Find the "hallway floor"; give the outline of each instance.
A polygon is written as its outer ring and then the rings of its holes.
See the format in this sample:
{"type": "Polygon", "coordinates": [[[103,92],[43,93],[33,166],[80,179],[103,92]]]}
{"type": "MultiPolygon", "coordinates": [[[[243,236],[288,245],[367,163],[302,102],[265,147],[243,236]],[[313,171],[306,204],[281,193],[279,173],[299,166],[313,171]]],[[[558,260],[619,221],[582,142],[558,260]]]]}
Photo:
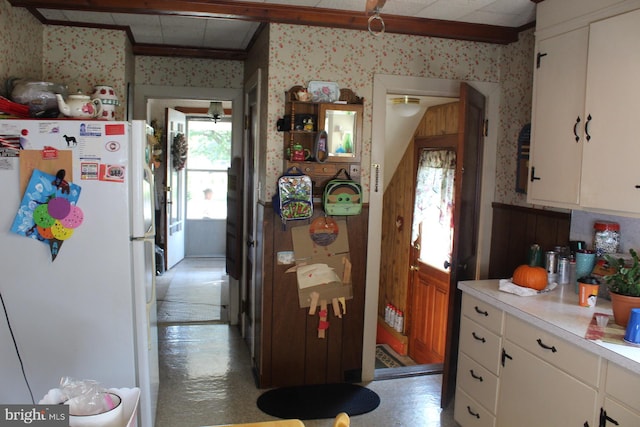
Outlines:
{"type": "MultiPolygon", "coordinates": [[[[257,397],[266,390],[256,388],[253,376],[249,351],[237,327],[217,322],[175,323],[159,325],[160,387],[155,427],[193,427],[222,424],[256,422],[276,419],[259,410],[256,405],[257,397]]],[[[380,395],[381,405],[370,413],[351,417],[351,426],[358,427],[396,426],[429,427],[452,427],[458,425],[453,421],[452,408],[440,410],[441,374],[374,381],[364,385],[380,395]]],[[[332,427],[333,420],[304,420],[306,427],[332,427]]],[[[175,267],[176,272],[187,269],[189,262],[175,267]]],[[[166,284],[159,283],[159,294],[166,292],[166,284]]]]}

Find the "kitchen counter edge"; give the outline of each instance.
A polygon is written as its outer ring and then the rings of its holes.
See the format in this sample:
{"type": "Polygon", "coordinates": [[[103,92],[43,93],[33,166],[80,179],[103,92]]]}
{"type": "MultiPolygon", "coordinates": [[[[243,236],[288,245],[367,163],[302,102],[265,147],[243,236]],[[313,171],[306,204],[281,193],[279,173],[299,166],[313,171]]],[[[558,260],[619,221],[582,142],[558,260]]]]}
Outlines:
{"type": "Polygon", "coordinates": [[[600,298],[594,308],[579,307],[578,302],[578,297],[567,285],[561,286],[550,292],[533,296],[524,297],[500,291],[498,287],[500,281],[496,279],[482,280],[462,281],[458,283],[458,289],[478,299],[575,345],[634,372],[640,375],[640,347],[589,340],[584,338],[594,313],[612,313],[610,302],[600,298]]]}

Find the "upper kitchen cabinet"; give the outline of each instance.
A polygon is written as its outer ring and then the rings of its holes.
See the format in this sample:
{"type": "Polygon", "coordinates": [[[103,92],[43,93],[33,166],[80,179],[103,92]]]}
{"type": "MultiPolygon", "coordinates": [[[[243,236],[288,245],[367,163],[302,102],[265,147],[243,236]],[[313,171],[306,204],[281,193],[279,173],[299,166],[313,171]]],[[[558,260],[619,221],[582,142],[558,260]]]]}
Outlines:
{"type": "MultiPolygon", "coordinates": [[[[640,71],[640,52],[634,46],[640,38],[640,9],[640,0],[608,1],[614,5],[568,21],[566,26],[559,25],[548,26],[543,19],[537,23],[545,29],[536,32],[536,40],[531,152],[527,201],[530,203],[572,209],[579,208],[615,213],[640,214],[640,170],[634,162],[640,154],[640,145],[634,143],[635,133],[633,128],[635,105],[640,97],[640,81],[634,78],[640,71]]],[[[538,5],[538,18],[552,16],[554,8],[565,9],[564,2],[547,0],[538,5]]]]}
{"type": "Polygon", "coordinates": [[[536,42],[536,67],[534,77],[534,86],[532,124],[532,139],[530,155],[530,181],[528,185],[528,202],[536,204],[552,204],[564,207],[573,207],[578,206],[582,159],[582,133],[584,118],[585,87],[587,62],[588,28],[584,27],[576,30],[536,42]]]}
{"type": "Polygon", "coordinates": [[[639,130],[640,74],[640,50],[637,45],[640,38],[640,9],[594,23],[590,27],[589,54],[587,82],[587,120],[585,127],[580,204],[587,208],[610,209],[623,212],[640,213],[640,134],[639,130]]]}

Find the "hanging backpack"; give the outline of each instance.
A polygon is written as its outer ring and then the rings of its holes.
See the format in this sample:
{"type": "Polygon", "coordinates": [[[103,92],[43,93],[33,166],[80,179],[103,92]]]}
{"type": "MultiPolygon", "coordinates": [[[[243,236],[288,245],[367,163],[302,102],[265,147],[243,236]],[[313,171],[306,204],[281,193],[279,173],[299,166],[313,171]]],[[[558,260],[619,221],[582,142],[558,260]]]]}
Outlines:
{"type": "Polygon", "coordinates": [[[308,219],[312,217],[313,213],[312,188],[312,182],[310,176],[303,174],[297,167],[292,167],[286,171],[283,175],[278,178],[276,191],[272,201],[274,209],[279,215],[285,226],[287,221],[308,219]]]}
{"type": "Polygon", "coordinates": [[[332,179],[328,181],[324,188],[322,201],[324,210],[327,215],[345,216],[348,215],[357,215],[361,213],[362,207],[362,189],[360,184],[352,180],[350,176],[346,170],[342,167],[332,179]],[[346,179],[337,178],[344,172],[346,179]]]}

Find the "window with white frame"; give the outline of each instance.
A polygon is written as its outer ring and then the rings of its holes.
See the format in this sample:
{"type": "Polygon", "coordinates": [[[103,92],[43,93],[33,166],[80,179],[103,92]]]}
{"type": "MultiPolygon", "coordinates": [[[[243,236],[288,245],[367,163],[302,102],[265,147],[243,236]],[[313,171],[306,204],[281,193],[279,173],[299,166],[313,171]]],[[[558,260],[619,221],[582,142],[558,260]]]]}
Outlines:
{"type": "Polygon", "coordinates": [[[187,203],[186,210],[188,219],[225,219],[227,214],[227,170],[230,166],[231,158],[232,125],[230,120],[220,120],[216,122],[209,120],[193,119],[189,118],[187,124],[189,152],[186,166],[187,192],[187,203]]]}

